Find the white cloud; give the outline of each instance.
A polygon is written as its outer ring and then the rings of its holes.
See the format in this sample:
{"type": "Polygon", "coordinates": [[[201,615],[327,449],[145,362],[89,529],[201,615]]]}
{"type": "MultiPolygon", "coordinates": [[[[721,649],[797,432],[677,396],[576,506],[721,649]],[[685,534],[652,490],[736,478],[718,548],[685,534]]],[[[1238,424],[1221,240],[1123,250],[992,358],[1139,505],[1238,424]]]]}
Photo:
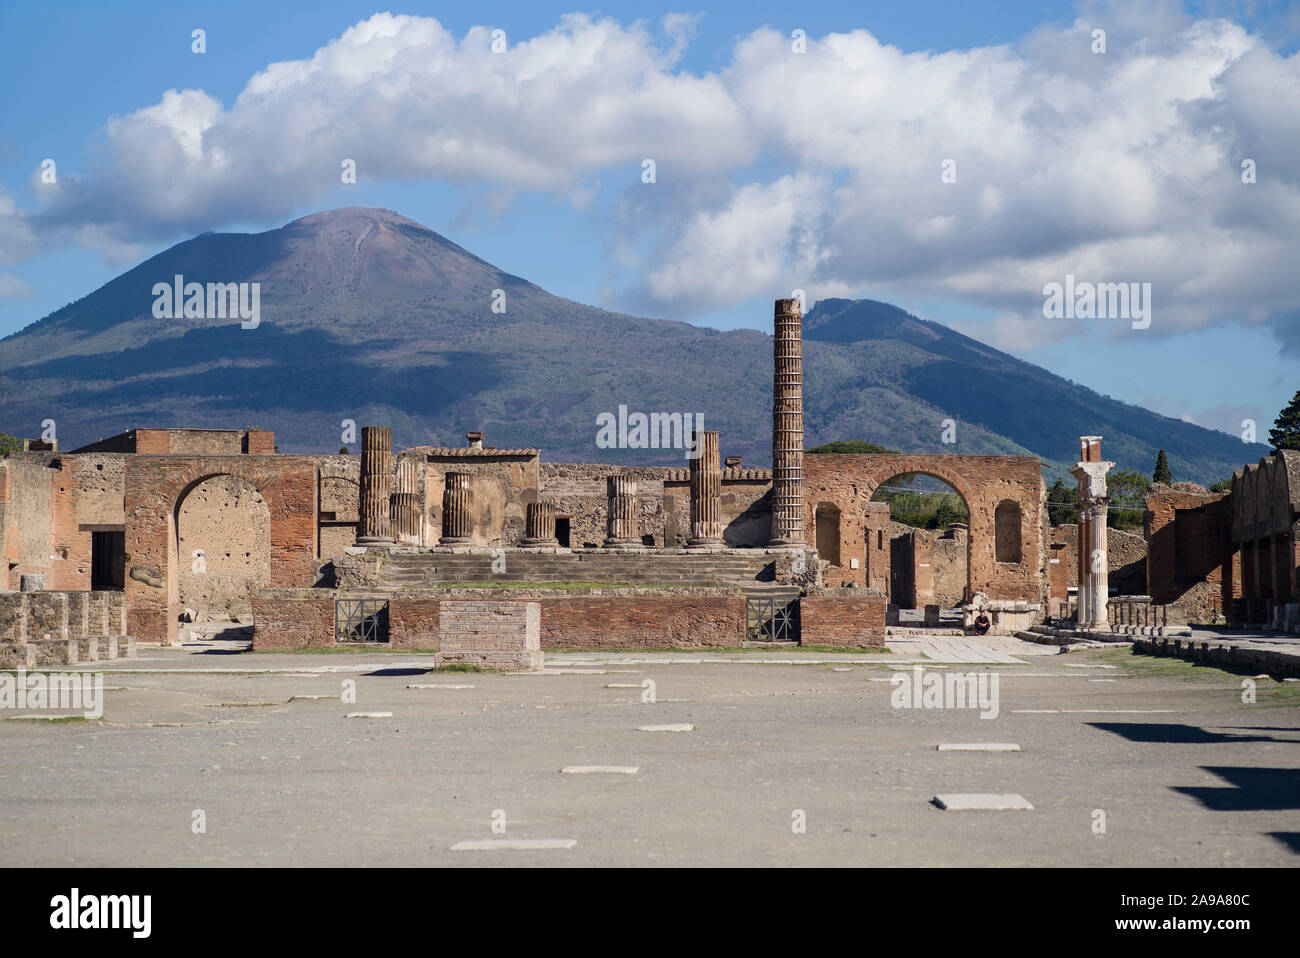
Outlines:
{"type": "Polygon", "coordinates": [[[457,38],[434,19],[377,13],[303,60],[270,64],[226,107],[202,90],[167,91],[157,104],[107,122],[97,164],[65,175],[31,218],[0,210],[0,257],[24,243],[24,228],[129,249],[131,244],[243,221],[273,221],[336,190],[341,160],[353,158],[363,179],[435,178],[477,187],[499,206],[524,191],[548,191],[602,217],[598,184],[630,184],[602,225],[623,301],[681,315],[799,286],[813,298],[885,287],[911,296],[956,296],[996,312],[999,334],[1019,342],[1062,334],[1038,329],[1043,285],[1072,273],[1082,280],[1152,282],[1156,333],[1232,320],[1266,324],[1300,348],[1300,288],[1292,281],[1300,234],[1300,54],[1282,57],[1242,27],[1223,19],[1192,20],[1176,3],[1086,4],[1072,25],[1035,30],[1016,45],[908,54],[862,30],[809,38],[806,54],[793,54],[787,34],[764,28],[736,39],[726,68],[699,76],[679,66],[697,19],[670,15],[658,28],[569,14],[552,30],[493,54],[485,26],[457,38]],[[658,164],[654,186],[638,183],[641,160],[658,164]],[[1092,28],[1107,30],[1107,53],[1090,52],[1092,28]],[[1258,183],[1240,182],[1243,158],[1257,162],[1258,183]],[[941,163],[955,161],[956,183],[941,182],[941,163]]]}
{"type": "Polygon", "coordinates": [[[6,273],[0,273],[0,300],[7,299],[22,298],[32,295],[33,291],[31,287],[18,276],[6,273]]]}

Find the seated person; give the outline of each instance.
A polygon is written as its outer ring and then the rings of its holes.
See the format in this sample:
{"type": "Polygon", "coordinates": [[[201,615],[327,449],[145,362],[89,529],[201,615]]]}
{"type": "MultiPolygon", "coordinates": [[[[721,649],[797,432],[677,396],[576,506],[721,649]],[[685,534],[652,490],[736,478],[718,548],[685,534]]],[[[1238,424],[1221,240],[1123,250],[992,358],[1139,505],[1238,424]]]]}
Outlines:
{"type": "Polygon", "coordinates": [[[973,624],[976,634],[981,635],[987,634],[991,626],[991,619],[986,611],[981,610],[976,617],[973,624]]]}

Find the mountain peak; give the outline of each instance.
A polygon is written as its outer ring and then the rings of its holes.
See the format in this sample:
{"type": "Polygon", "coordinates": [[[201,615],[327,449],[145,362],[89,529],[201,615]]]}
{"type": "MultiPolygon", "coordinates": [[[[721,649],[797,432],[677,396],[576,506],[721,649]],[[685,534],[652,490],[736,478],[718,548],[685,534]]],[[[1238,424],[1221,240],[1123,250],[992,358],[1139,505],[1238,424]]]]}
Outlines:
{"type": "Polygon", "coordinates": [[[375,224],[410,227],[430,233],[435,233],[431,229],[390,209],[373,207],[351,206],[313,213],[299,218],[285,225],[285,229],[300,227],[315,229],[336,229],[363,228],[368,225],[375,224]]]}

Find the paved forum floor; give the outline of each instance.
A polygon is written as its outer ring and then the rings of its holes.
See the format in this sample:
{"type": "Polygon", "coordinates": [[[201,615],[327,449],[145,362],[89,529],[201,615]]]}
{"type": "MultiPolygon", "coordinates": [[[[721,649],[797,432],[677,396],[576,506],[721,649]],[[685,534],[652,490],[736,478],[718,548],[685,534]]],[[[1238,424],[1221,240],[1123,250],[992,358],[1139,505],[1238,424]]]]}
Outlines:
{"type": "Polygon", "coordinates": [[[907,638],[885,655],[751,652],[550,655],[544,674],[428,673],[429,656],[379,653],[241,654],[221,642],[174,650],[149,649],[104,671],[107,703],[102,723],[13,720],[0,723],[0,865],[1015,865],[1300,865],[1300,683],[1256,679],[1256,704],[1242,704],[1242,675],[1130,654],[1126,648],[1071,652],[1007,640],[907,638]],[[915,661],[934,672],[998,675],[999,715],[990,720],[969,709],[893,709],[891,679],[915,661]],[[930,802],[937,793],[1019,794],[1033,810],[943,811],[930,802]],[[939,744],[1015,743],[1018,752],[938,751],[939,744]],[[574,766],[636,768],[628,772],[565,773],[574,766]],[[527,848],[463,843],[540,841],[545,847],[527,848]],[[356,704],[338,698],[346,680],[356,681],[356,704]],[[638,731],[639,727],[684,725],[692,731],[638,731]],[[645,679],[655,682],[655,702],[642,702],[645,679]],[[354,712],[391,713],[391,717],[347,718],[354,712]]]}

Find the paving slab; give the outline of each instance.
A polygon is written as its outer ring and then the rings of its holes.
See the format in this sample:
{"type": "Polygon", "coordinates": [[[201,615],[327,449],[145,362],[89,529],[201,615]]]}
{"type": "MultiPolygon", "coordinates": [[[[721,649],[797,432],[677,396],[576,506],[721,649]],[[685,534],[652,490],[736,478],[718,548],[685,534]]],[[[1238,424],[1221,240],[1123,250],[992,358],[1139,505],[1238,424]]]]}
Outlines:
{"type": "Polygon", "coordinates": [[[1023,796],[1016,794],[971,793],[936,794],[931,801],[941,809],[948,811],[983,810],[1032,810],[1033,806],[1023,796]]]}

